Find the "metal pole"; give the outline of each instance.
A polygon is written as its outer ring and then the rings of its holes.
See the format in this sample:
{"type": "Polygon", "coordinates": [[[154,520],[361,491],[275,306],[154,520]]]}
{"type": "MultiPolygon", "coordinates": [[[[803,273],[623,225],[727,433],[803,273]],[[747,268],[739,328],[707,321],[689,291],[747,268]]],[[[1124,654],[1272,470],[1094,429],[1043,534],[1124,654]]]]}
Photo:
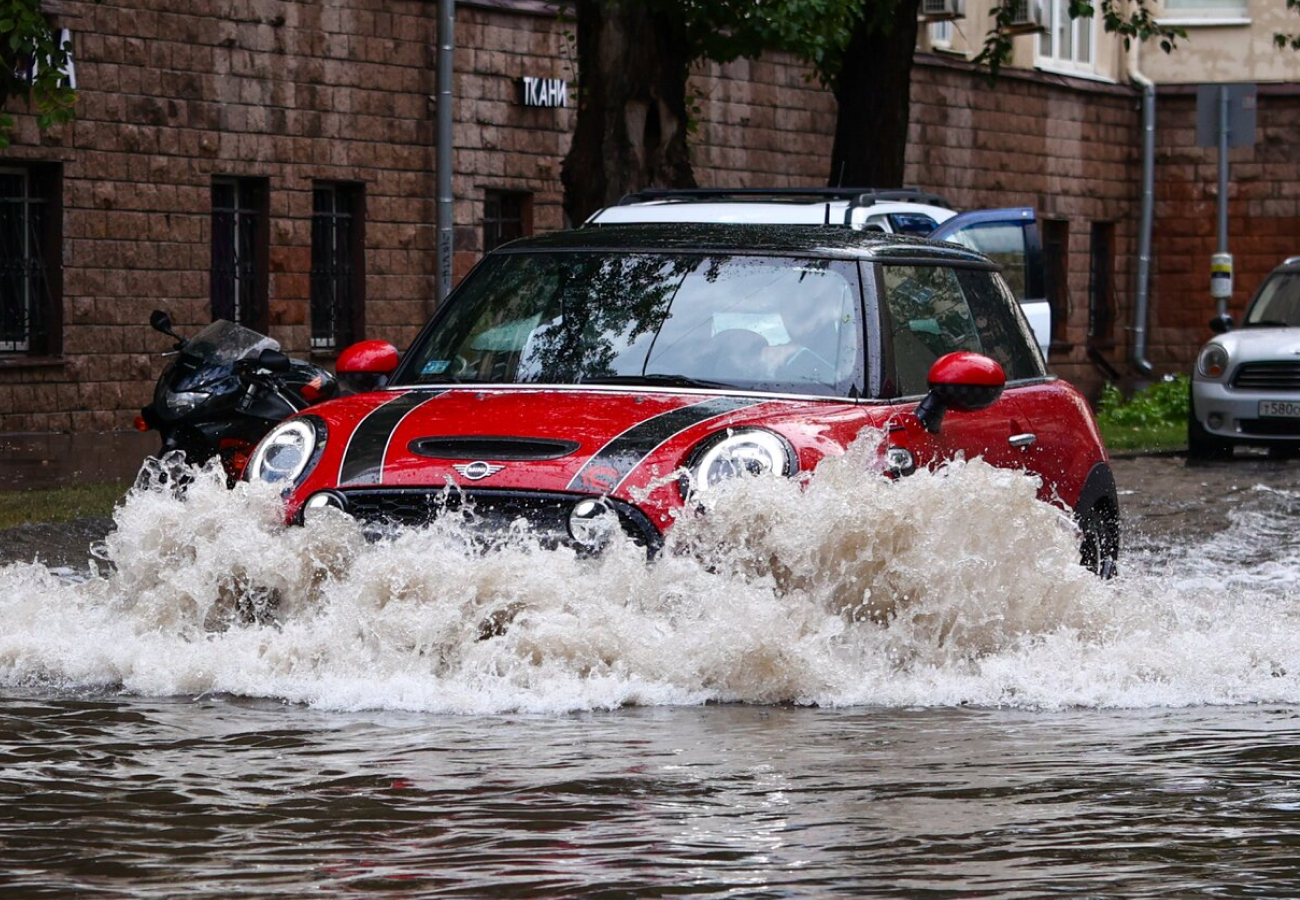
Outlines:
{"type": "MultiPolygon", "coordinates": [[[[1228,189],[1229,177],[1228,156],[1229,134],[1229,112],[1230,108],[1229,91],[1227,85],[1221,85],[1219,89],[1218,143],[1218,204],[1217,208],[1218,234],[1217,251],[1221,254],[1228,254],[1228,189]]],[[[1222,316],[1227,313],[1228,297],[1219,297],[1216,304],[1217,315],[1222,316]]]]}
{"type": "Polygon", "coordinates": [[[1147,358],[1148,329],[1154,200],[1154,179],[1156,112],[1156,93],[1154,84],[1135,69],[1132,74],[1143,90],[1142,111],[1142,166],[1140,218],[1138,234],[1138,253],[1135,294],[1132,361],[1142,375],[1149,376],[1153,371],[1153,365],[1147,358]]]}
{"type": "Polygon", "coordinates": [[[455,5],[454,0],[438,0],[437,104],[436,161],[437,175],[437,299],[440,304],[451,291],[454,242],[453,151],[452,143],[453,127],[453,68],[455,5]]]}

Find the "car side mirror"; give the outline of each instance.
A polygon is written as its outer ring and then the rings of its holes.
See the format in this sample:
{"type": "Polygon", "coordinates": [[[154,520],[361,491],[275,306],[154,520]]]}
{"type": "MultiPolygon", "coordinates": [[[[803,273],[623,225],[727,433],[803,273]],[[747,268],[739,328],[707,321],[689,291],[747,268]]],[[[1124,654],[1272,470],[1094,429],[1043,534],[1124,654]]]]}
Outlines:
{"type": "Polygon", "coordinates": [[[274,349],[267,348],[262,350],[257,359],[258,366],[269,371],[279,373],[289,372],[291,366],[291,359],[282,352],[274,349]]]}
{"type": "Polygon", "coordinates": [[[1231,315],[1225,313],[1210,320],[1209,325],[1211,331],[1218,335],[1225,334],[1235,326],[1231,315]]]}
{"type": "Polygon", "coordinates": [[[959,351],[940,357],[931,367],[928,374],[929,391],[916,410],[917,420],[931,433],[939,433],[943,417],[949,408],[965,411],[975,411],[987,408],[997,401],[1005,387],[1006,379],[1004,371],[998,363],[989,357],[967,351],[959,351]]]}
{"type": "Polygon", "coordinates": [[[349,392],[358,393],[377,389],[385,386],[401,360],[395,347],[386,341],[369,340],[353,344],[340,353],[336,363],[336,370],[340,382],[349,392]]]}

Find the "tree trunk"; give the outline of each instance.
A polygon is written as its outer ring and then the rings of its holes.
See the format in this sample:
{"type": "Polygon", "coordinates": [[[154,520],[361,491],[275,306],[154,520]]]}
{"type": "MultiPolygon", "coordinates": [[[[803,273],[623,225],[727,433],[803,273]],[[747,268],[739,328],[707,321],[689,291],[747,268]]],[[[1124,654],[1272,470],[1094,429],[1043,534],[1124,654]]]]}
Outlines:
{"type": "Polygon", "coordinates": [[[683,23],[645,3],[608,0],[578,0],[576,6],[579,82],[577,122],[571,148],[562,166],[561,179],[565,188],[564,208],[571,224],[578,225],[597,209],[615,203],[626,193],[648,187],[693,187],[695,183],[687,148],[686,84],[690,59],[683,23]]]}
{"type": "Polygon", "coordinates": [[[917,38],[919,0],[899,0],[895,13],[886,17],[868,11],[855,27],[844,56],[844,64],[832,88],[839,104],[828,185],[887,188],[902,187],[910,116],[910,85],[914,50],[917,38]]]}

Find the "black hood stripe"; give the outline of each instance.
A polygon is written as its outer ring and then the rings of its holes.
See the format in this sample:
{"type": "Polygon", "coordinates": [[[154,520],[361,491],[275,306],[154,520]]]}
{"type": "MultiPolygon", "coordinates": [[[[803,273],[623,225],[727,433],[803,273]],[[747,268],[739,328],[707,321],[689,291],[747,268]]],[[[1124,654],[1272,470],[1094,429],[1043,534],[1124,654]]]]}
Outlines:
{"type": "Polygon", "coordinates": [[[767,400],[730,397],[721,397],[671,410],[636,424],[606,443],[574,476],[568,486],[568,490],[608,494],[614,492],[630,474],[658,448],[679,434],[702,423],[738,410],[762,404],[767,400]]]}
{"type": "Polygon", "coordinates": [[[410,391],[397,395],[369,413],[356,426],[345,449],[338,480],[339,485],[381,483],[383,466],[391,437],[403,420],[418,407],[445,393],[441,391],[410,391]]]}

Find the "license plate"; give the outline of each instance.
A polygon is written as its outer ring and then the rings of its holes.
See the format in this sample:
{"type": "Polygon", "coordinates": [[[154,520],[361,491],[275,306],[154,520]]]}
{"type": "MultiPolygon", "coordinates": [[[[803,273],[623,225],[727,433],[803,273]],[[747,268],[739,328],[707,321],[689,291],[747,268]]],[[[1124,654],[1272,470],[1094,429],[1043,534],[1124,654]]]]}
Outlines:
{"type": "Polygon", "coordinates": [[[1300,418],[1300,401],[1261,401],[1259,405],[1258,414],[1261,418],[1266,417],[1300,418]]]}

